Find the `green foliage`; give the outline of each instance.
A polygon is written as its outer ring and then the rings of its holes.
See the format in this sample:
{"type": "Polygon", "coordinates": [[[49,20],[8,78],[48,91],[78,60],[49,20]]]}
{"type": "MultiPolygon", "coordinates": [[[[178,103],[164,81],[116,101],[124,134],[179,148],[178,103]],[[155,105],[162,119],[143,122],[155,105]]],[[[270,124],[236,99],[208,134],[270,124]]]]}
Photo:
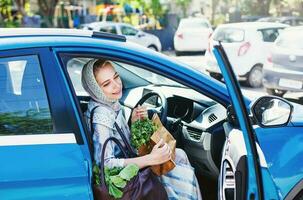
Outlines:
{"type": "Polygon", "coordinates": [[[120,177],[128,181],[136,175],[137,175],[137,174],[139,170],[138,166],[134,164],[130,164],[126,166],[119,174],[120,177]]]}
{"type": "Polygon", "coordinates": [[[25,112],[3,113],[0,114],[0,135],[7,135],[28,134],[42,134],[51,133],[53,129],[52,127],[52,123],[49,109],[42,109],[38,112],[34,109],[30,109],[25,112]]]}
{"type": "MultiPolygon", "coordinates": [[[[109,167],[104,167],[105,181],[109,191],[109,194],[115,198],[116,199],[121,198],[123,195],[123,191],[119,190],[122,189],[126,186],[127,182],[131,180],[134,176],[136,176],[139,170],[138,166],[134,164],[130,164],[123,168],[119,167],[107,168],[109,167]]],[[[95,165],[93,169],[96,184],[100,185],[100,173],[99,169],[97,165],[95,165]],[[95,177],[98,176],[97,178],[95,177]]]]}
{"type": "Polygon", "coordinates": [[[186,11],[188,7],[192,0],[176,0],[176,4],[180,6],[183,12],[183,17],[187,16],[186,15],[186,11]]]}
{"type": "Polygon", "coordinates": [[[138,120],[132,124],[131,129],[131,144],[137,149],[143,145],[149,143],[151,135],[157,130],[157,128],[153,123],[152,121],[147,118],[144,118],[146,119],[138,120]]]}
{"type": "Polygon", "coordinates": [[[97,166],[95,162],[93,165],[93,174],[94,180],[96,185],[100,185],[101,184],[100,175],[100,170],[98,166],[97,166]]]}

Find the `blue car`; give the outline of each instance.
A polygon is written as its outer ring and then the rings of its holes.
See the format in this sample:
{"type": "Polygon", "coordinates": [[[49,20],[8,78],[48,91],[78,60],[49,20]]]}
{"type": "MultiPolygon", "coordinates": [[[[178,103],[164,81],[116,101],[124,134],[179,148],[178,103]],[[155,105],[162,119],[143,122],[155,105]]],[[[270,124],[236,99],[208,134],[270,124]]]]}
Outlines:
{"type": "Polygon", "coordinates": [[[8,200],[15,199],[80,199],[94,199],[92,188],[92,150],[91,137],[83,116],[90,98],[81,86],[81,68],[93,58],[111,59],[123,82],[123,96],[121,100],[126,119],[129,119],[131,111],[138,102],[147,106],[149,111],[159,113],[162,122],[177,140],[177,147],[185,150],[196,173],[204,199],[288,199],[303,200],[303,108],[299,105],[287,101],[279,97],[265,96],[252,101],[242,95],[223,47],[219,44],[213,50],[225,81],[226,85],[164,55],[128,42],[123,36],[80,30],[50,29],[0,29],[0,186],[0,199],[8,200]]]}

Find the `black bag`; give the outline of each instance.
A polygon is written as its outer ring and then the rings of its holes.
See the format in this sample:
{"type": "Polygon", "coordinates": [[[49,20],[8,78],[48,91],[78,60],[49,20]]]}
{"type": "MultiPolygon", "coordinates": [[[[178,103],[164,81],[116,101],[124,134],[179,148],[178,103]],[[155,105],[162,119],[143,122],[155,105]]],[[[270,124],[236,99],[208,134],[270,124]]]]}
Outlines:
{"type": "MultiPolygon", "coordinates": [[[[123,195],[121,199],[126,200],[167,200],[168,198],[167,194],[164,187],[158,178],[151,170],[149,167],[147,167],[140,170],[136,176],[129,181],[123,190],[123,195]]],[[[115,199],[109,195],[108,189],[105,182],[104,171],[104,157],[107,145],[110,140],[116,143],[124,155],[125,158],[133,157],[134,153],[128,141],[119,126],[115,121],[115,126],[125,145],[126,150],[122,145],[117,138],[111,137],[106,140],[103,146],[101,156],[100,176],[100,180],[101,184],[93,186],[94,198],[98,200],[110,200],[115,199]]],[[[91,118],[90,120],[91,124],[91,130],[93,130],[93,111],[96,109],[92,109],[91,118]]]]}

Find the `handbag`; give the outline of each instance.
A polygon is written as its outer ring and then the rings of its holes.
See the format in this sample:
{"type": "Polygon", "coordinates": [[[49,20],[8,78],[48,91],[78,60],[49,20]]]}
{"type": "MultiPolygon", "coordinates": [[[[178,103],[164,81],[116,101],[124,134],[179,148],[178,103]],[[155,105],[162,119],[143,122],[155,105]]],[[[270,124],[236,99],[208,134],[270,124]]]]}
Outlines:
{"type": "MultiPolygon", "coordinates": [[[[149,166],[145,168],[140,169],[137,175],[127,182],[127,185],[124,187],[123,192],[122,200],[168,200],[167,192],[157,176],[153,173],[149,166]]],[[[114,198],[109,195],[108,189],[105,181],[104,166],[104,157],[106,149],[107,144],[111,141],[115,142],[123,154],[125,158],[129,158],[134,156],[135,154],[132,149],[124,134],[116,122],[115,121],[115,126],[125,145],[125,149],[122,145],[118,139],[113,137],[108,138],[104,143],[102,148],[100,170],[100,179],[101,185],[93,185],[94,198],[98,200],[113,200],[114,198]]],[[[91,129],[93,130],[92,118],[93,114],[91,114],[91,129]]]]}

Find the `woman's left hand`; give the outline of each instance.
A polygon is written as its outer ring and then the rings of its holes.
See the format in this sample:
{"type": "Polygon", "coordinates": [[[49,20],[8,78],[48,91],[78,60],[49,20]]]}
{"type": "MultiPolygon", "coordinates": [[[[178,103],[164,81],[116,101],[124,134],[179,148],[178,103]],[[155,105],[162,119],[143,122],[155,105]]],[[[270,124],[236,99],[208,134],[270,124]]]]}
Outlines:
{"type": "Polygon", "coordinates": [[[139,119],[147,118],[148,116],[146,107],[139,105],[137,106],[139,107],[134,108],[132,114],[131,118],[131,122],[133,123],[139,119]]]}

